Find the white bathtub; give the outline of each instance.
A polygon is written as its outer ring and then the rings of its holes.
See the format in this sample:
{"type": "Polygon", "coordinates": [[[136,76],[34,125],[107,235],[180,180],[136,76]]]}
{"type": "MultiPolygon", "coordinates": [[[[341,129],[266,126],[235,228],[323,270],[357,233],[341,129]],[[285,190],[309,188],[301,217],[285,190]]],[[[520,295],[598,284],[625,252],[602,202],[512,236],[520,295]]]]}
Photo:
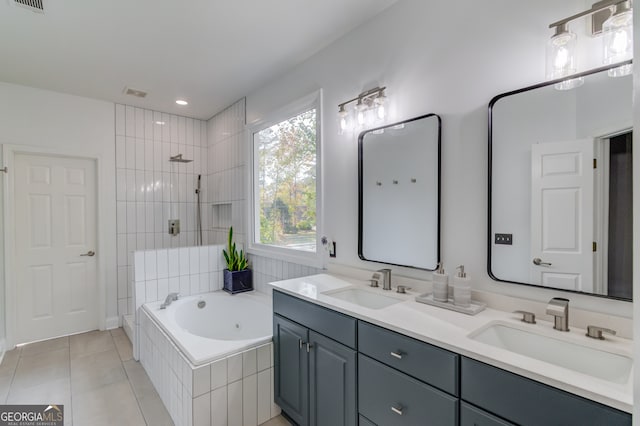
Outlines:
{"type": "Polygon", "coordinates": [[[202,365],[268,342],[272,341],[272,302],[269,296],[256,292],[243,293],[234,295],[221,291],[180,298],[165,309],[160,309],[161,301],[144,304],[143,308],[149,315],[171,339],[194,366],[202,365]],[[197,306],[203,302],[205,307],[197,306]]]}

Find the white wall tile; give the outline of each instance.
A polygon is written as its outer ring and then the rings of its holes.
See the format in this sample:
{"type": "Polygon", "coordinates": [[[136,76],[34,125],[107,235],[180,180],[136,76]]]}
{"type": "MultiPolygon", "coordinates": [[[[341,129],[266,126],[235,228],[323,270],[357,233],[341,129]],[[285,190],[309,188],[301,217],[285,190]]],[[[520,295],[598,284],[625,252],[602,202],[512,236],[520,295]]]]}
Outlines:
{"type": "Polygon", "coordinates": [[[135,137],[135,108],[131,106],[125,106],[125,126],[126,124],[125,132],[126,136],[135,137]]]}
{"type": "Polygon", "coordinates": [[[179,278],[180,285],[179,292],[183,296],[191,294],[190,279],[189,275],[181,275],[179,278]]]}
{"type": "Polygon", "coordinates": [[[261,424],[267,421],[271,418],[271,396],[272,392],[270,389],[270,372],[268,369],[257,374],[257,424],[261,424]]]}
{"type": "Polygon", "coordinates": [[[256,349],[257,359],[257,371],[261,372],[262,371],[267,369],[271,367],[272,363],[271,362],[271,344],[261,346],[256,349]]]}
{"type": "Polygon", "coordinates": [[[150,302],[159,300],[158,293],[158,284],[157,280],[148,280],[150,281],[145,281],[145,297],[144,302],[150,302]]]}
{"type": "Polygon", "coordinates": [[[166,298],[166,296],[170,293],[169,288],[169,282],[168,278],[161,278],[163,279],[158,279],[158,285],[157,296],[158,300],[162,300],[166,298]]]}
{"type": "Polygon", "coordinates": [[[180,264],[180,254],[179,249],[169,249],[167,257],[168,257],[168,272],[170,277],[175,277],[179,276],[180,272],[179,266],[180,264]]]}
{"type": "Polygon", "coordinates": [[[189,249],[189,263],[190,261],[189,272],[191,274],[195,274],[199,273],[199,264],[200,256],[199,251],[200,251],[199,247],[192,247],[190,248],[189,249]]]}
{"type": "Polygon", "coordinates": [[[227,389],[228,388],[225,387],[214,390],[210,393],[211,397],[211,426],[227,426],[228,424],[227,409],[228,411],[227,393],[227,389]]]}
{"type": "Polygon", "coordinates": [[[136,282],[143,281],[145,280],[145,257],[144,252],[136,251],[134,254],[134,278],[136,282]]]}
{"type": "Polygon", "coordinates": [[[257,353],[256,349],[252,349],[242,353],[243,361],[243,377],[247,377],[247,376],[256,374],[257,370],[257,358],[256,353],[257,353]]]}
{"type": "Polygon", "coordinates": [[[206,365],[193,370],[193,374],[192,393],[193,397],[198,396],[211,391],[211,370],[210,365],[206,365]]]}
{"type": "Polygon", "coordinates": [[[162,250],[157,250],[156,254],[157,260],[157,279],[163,278],[167,278],[169,276],[168,271],[168,250],[164,249],[160,249],[162,250]]]}
{"type": "Polygon", "coordinates": [[[219,360],[211,364],[211,380],[210,378],[211,386],[211,390],[217,389],[226,386],[228,382],[227,377],[227,358],[219,360]]]}
{"type": "Polygon", "coordinates": [[[145,280],[152,280],[157,279],[157,264],[156,259],[157,261],[156,251],[148,251],[144,253],[145,259],[145,280]]]}
{"type": "Polygon", "coordinates": [[[228,426],[243,426],[243,398],[242,381],[240,380],[229,384],[227,394],[227,422],[228,426]]]}
{"type": "Polygon", "coordinates": [[[179,251],[179,272],[181,276],[190,274],[190,257],[189,248],[180,248],[179,251]]]}
{"type": "Polygon", "coordinates": [[[230,383],[242,379],[243,375],[242,371],[243,363],[243,356],[241,353],[228,357],[227,359],[228,373],[227,371],[228,382],[230,383]]]}
{"type": "Polygon", "coordinates": [[[141,108],[135,108],[135,134],[136,138],[144,138],[144,110],[141,108]]]}
{"type": "Polygon", "coordinates": [[[258,424],[257,416],[258,416],[257,410],[258,404],[257,391],[258,393],[257,380],[257,375],[254,374],[244,378],[242,382],[243,392],[243,426],[254,426],[258,424]]]}
{"type": "Polygon", "coordinates": [[[125,135],[125,123],[126,119],[125,106],[121,104],[115,104],[115,115],[116,131],[116,135],[125,135]]]}
{"type": "Polygon", "coordinates": [[[211,426],[211,395],[208,393],[193,399],[193,406],[192,410],[193,414],[193,426],[211,426]]]}

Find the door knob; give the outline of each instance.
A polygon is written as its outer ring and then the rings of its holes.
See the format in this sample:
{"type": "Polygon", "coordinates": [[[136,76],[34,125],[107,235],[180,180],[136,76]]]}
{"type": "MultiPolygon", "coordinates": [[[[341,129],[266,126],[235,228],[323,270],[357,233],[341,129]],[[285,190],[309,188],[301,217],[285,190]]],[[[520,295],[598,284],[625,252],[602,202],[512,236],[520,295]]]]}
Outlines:
{"type": "Polygon", "coordinates": [[[553,264],[548,262],[544,262],[539,258],[534,258],[533,260],[533,264],[539,266],[550,266],[553,264]]]}
{"type": "Polygon", "coordinates": [[[87,256],[91,257],[95,256],[96,253],[95,252],[91,250],[84,254],[79,255],[82,256],[87,256]]]}

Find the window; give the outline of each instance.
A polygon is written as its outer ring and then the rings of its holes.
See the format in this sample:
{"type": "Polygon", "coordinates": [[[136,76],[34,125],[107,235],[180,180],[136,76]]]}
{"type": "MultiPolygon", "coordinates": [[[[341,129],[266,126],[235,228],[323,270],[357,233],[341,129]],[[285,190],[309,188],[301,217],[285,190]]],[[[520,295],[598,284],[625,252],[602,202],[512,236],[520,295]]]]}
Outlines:
{"type": "Polygon", "coordinates": [[[251,248],[255,251],[269,252],[275,255],[288,257],[295,261],[306,260],[317,265],[319,261],[319,241],[321,218],[319,181],[320,183],[320,99],[319,94],[275,115],[273,119],[255,126],[250,133],[253,156],[253,181],[252,224],[253,232],[251,248]]]}

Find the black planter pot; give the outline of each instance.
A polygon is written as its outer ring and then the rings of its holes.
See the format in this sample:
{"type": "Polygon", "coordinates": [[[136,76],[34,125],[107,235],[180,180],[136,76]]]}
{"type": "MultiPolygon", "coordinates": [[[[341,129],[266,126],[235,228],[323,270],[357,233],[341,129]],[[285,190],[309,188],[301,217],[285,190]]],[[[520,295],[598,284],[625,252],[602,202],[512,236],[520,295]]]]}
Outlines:
{"type": "Polygon", "coordinates": [[[249,291],[253,290],[252,274],[252,270],[246,269],[239,271],[229,271],[228,269],[224,269],[224,283],[223,290],[224,290],[232,294],[249,291]]]}

